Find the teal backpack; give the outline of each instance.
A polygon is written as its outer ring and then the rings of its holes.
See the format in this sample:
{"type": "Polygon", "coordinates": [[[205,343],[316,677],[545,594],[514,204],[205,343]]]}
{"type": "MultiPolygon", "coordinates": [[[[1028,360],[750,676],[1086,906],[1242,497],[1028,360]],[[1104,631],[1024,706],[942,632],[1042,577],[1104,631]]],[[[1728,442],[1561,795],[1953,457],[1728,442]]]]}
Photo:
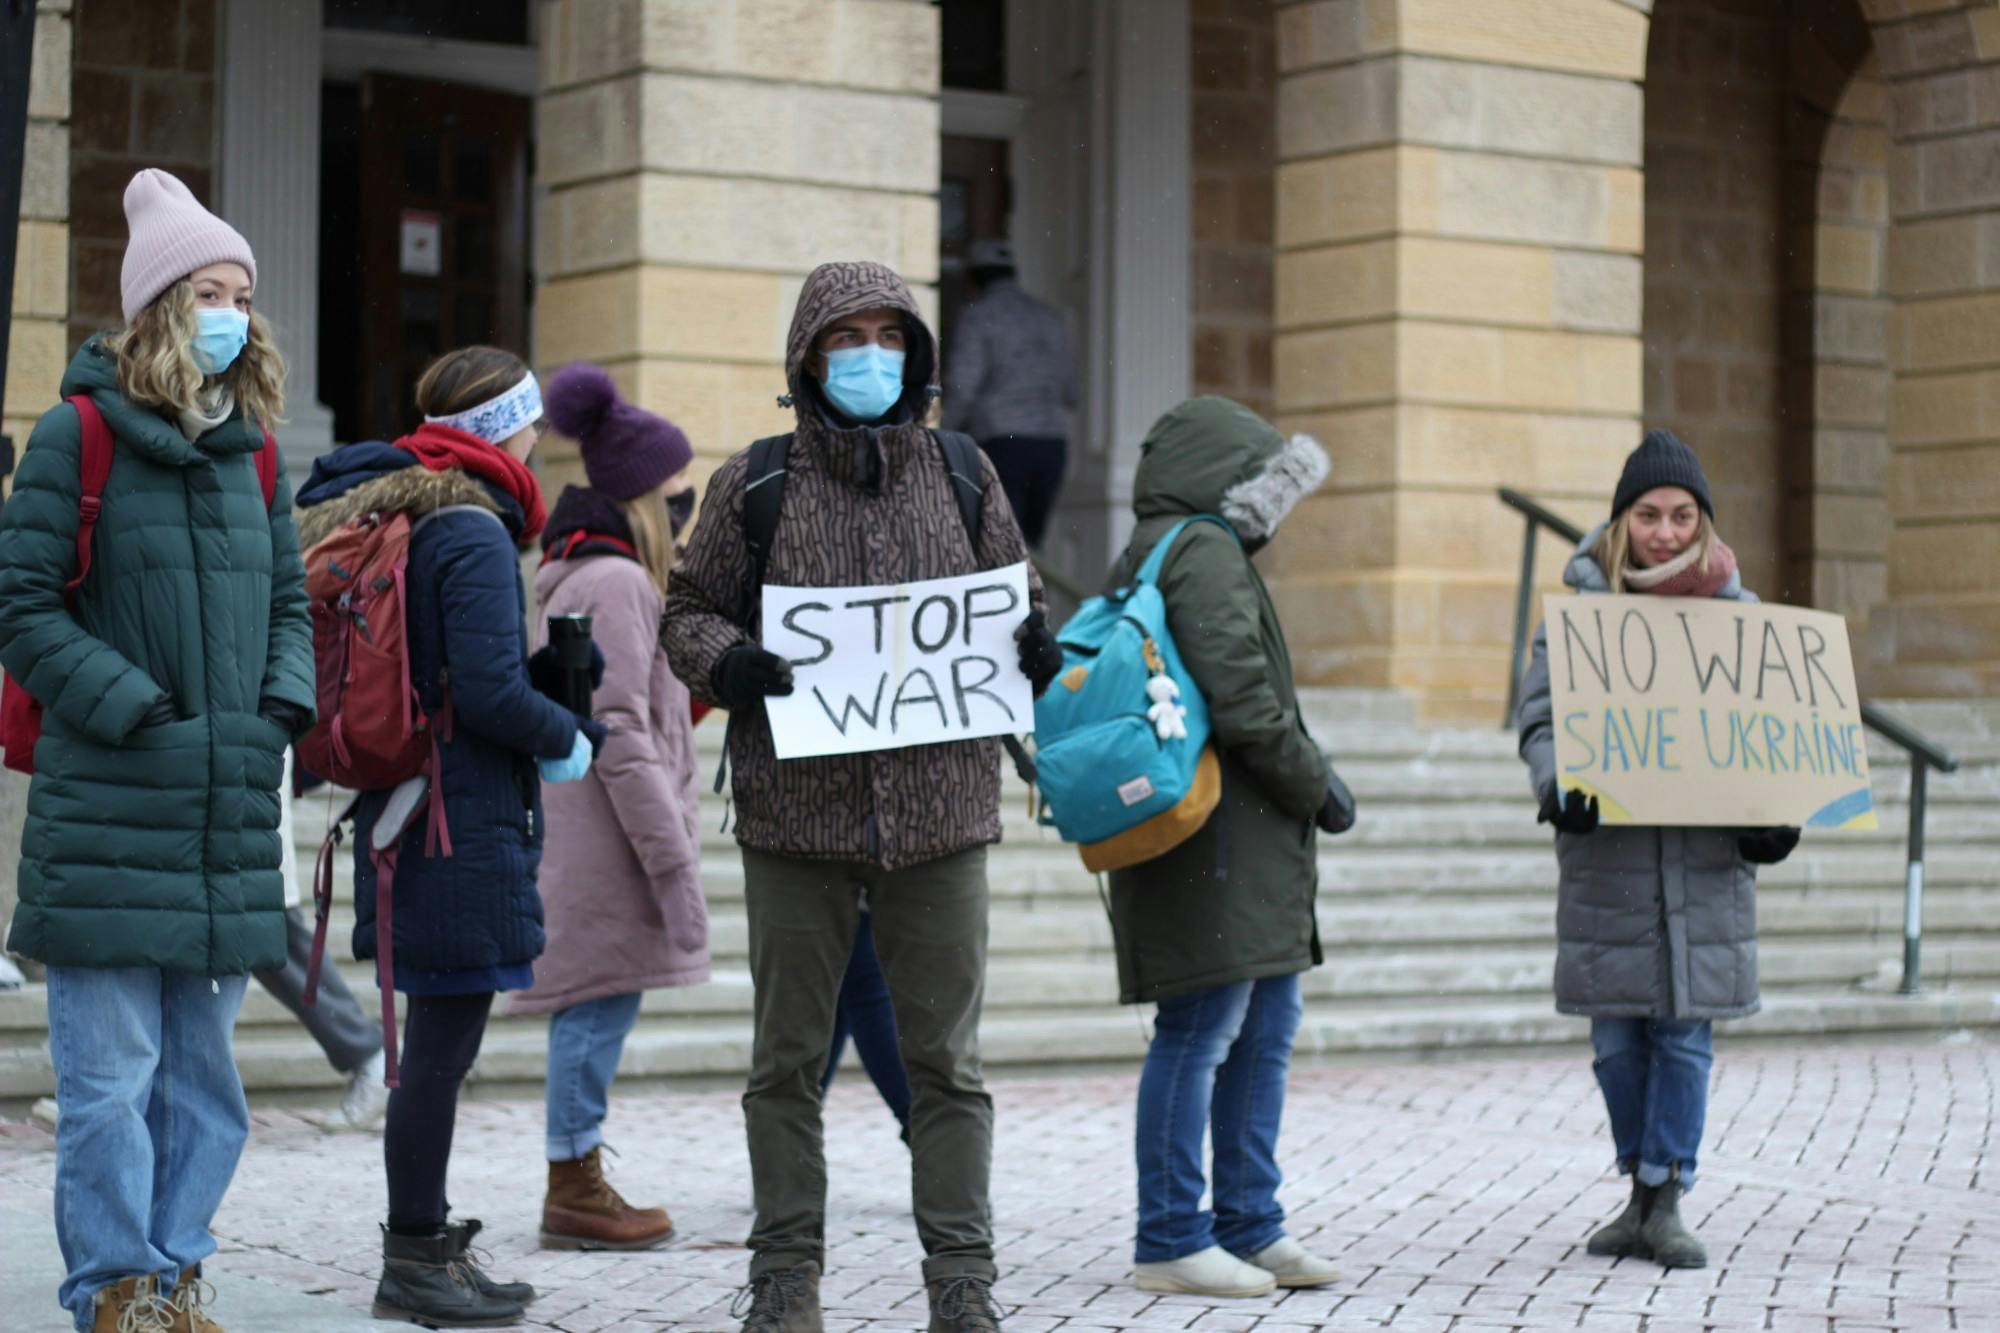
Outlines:
{"type": "Polygon", "coordinates": [[[1157,542],[1131,584],[1085,602],[1059,633],[1065,666],[1034,706],[1041,823],[1054,826],[1065,840],[1077,843],[1084,864],[1092,873],[1124,868],[1158,857],[1195,834],[1206,822],[1220,801],[1220,767],[1211,744],[1208,705],[1183,666],[1171,636],[1157,579],[1173,542],[1191,522],[1209,522],[1236,536],[1227,523],[1213,515],[1198,515],[1176,524],[1157,542]]]}

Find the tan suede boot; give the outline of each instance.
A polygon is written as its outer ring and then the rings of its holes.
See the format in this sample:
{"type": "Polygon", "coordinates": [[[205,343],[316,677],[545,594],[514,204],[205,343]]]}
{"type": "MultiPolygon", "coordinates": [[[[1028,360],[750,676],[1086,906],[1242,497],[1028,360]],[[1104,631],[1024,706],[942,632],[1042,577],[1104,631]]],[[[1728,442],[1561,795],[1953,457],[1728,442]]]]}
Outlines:
{"type": "Polygon", "coordinates": [[[196,1269],[190,1268],[181,1272],[167,1306],[173,1313],[167,1327],[174,1333],[225,1333],[224,1329],[203,1313],[203,1306],[214,1297],[214,1288],[200,1277],[196,1269]]]}
{"type": "Polygon", "coordinates": [[[550,1163],[540,1239],[542,1248],[562,1250],[639,1250],[659,1247],[673,1235],[673,1224],[664,1208],[635,1208],[624,1200],[604,1177],[601,1145],[579,1160],[550,1163]]]}
{"type": "Polygon", "coordinates": [[[172,1333],[173,1309],[159,1296],[152,1275],[139,1275],[125,1278],[94,1293],[91,1333],[172,1333]]]}

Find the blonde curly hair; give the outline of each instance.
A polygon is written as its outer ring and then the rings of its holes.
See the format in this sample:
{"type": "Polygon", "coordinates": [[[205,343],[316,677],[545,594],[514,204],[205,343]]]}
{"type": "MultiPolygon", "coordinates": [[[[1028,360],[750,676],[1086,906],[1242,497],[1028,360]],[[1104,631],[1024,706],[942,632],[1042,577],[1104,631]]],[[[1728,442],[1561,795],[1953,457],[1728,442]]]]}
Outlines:
{"type": "MultiPolygon", "coordinates": [[[[142,310],[127,328],[105,338],[105,345],[117,358],[119,390],[131,401],[152,408],[179,412],[196,407],[198,395],[208,380],[194,358],[192,344],[196,331],[196,301],[192,282],[183,277],[142,310]]],[[[250,421],[267,430],[283,422],[285,363],[266,322],[254,311],[250,314],[247,344],[221,377],[250,421]]]]}

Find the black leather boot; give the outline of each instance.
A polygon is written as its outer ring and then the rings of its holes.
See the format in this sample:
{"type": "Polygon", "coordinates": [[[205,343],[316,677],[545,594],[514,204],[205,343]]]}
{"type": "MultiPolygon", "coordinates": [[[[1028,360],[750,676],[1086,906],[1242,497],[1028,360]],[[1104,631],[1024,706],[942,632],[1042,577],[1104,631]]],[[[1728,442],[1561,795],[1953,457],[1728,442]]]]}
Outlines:
{"type": "Polygon", "coordinates": [[[522,1282],[499,1282],[484,1271],[483,1264],[491,1261],[491,1255],[475,1248],[474,1243],[484,1224],[476,1218],[446,1222],[446,1233],[452,1240],[455,1258],[467,1272],[474,1286],[489,1297],[515,1302],[525,1307],[535,1301],[537,1294],[532,1284],[522,1282]]]}
{"type": "Polygon", "coordinates": [[[456,1256],[454,1236],[442,1227],[427,1236],[407,1236],[392,1233],[383,1228],[383,1269],[371,1311],[376,1319],[405,1321],[433,1328],[471,1328],[507,1326],[518,1322],[525,1309],[522,1303],[487,1295],[474,1285],[463,1261],[456,1256]]]}
{"type": "Polygon", "coordinates": [[[1655,1189],[1641,1229],[1641,1239],[1653,1259],[1667,1269],[1696,1269],[1705,1267],[1707,1260],[1704,1247],[1683,1223],[1679,1215],[1679,1202],[1685,1192],[1679,1176],[1679,1167],[1675,1166],[1669,1180],[1655,1189]]]}
{"type": "Polygon", "coordinates": [[[978,1278],[963,1276],[927,1282],[930,1307],[929,1333],[1001,1333],[1000,1311],[993,1299],[991,1282],[978,1278]]]}
{"type": "Polygon", "coordinates": [[[1594,1233],[1587,1242],[1587,1252],[1593,1255],[1622,1257],[1635,1255],[1644,1256],[1648,1253],[1641,1232],[1652,1190],[1640,1182],[1635,1172],[1631,1178],[1631,1195],[1623,1211],[1608,1224],[1594,1233]]]}

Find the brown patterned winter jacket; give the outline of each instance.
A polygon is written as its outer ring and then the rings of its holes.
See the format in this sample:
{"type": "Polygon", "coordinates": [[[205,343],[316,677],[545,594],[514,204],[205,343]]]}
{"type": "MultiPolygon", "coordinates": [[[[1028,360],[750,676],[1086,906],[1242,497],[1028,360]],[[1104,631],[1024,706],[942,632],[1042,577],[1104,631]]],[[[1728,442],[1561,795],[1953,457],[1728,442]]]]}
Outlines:
{"type": "MultiPolygon", "coordinates": [[[[983,509],[976,550],[963,524],[940,451],[921,423],[937,365],[936,344],[903,280],[881,264],[848,262],[822,265],[807,277],[788,336],[786,371],[798,423],[789,454],[781,518],[769,552],[765,579],[777,585],[819,587],[877,585],[953,576],[1010,565],[1026,558],[1026,545],[990,462],[982,458],[983,509]],[[818,333],[837,318],[879,307],[901,310],[908,326],[904,398],[881,425],[854,427],[832,413],[806,363],[818,333]]],[[[740,844],[788,856],[868,863],[892,870],[999,840],[999,745],[989,740],[922,746],[864,754],[776,760],[767,715],[760,709],[731,718],[728,744],[740,844]]],[[[673,668],[698,699],[716,703],[711,673],[726,650],[757,637],[762,602],[742,528],[747,450],[730,458],[715,474],[684,560],[672,576],[661,632],[673,668]]],[[[1043,590],[1030,570],[1030,599],[1040,608],[1043,590]]]]}

